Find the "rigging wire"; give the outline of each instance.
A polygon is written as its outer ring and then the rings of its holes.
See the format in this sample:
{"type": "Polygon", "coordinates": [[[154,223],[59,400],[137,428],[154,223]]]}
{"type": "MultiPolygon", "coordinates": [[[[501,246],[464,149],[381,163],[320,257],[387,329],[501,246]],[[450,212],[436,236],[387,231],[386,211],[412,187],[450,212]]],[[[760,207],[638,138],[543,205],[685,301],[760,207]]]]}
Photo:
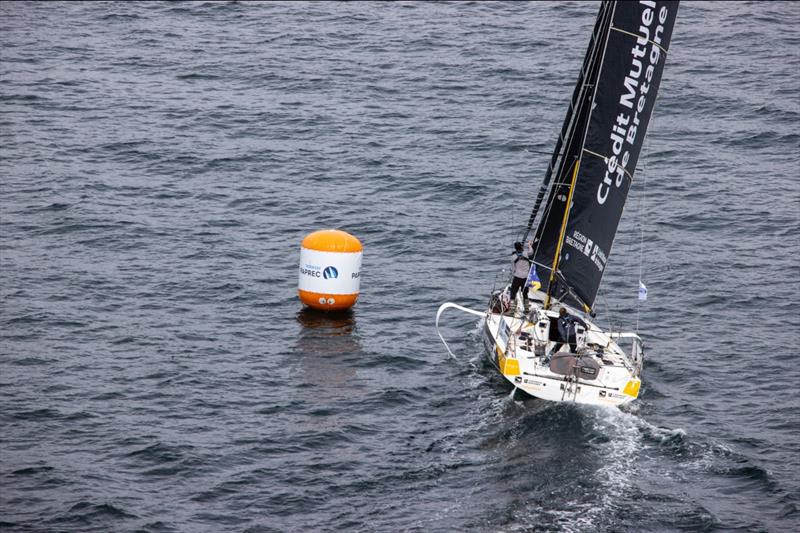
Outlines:
{"type": "Polygon", "coordinates": [[[608,321],[608,332],[614,331],[614,318],[616,310],[611,308],[607,299],[606,298],[604,293],[602,293],[598,287],[598,292],[596,300],[601,302],[605,309],[605,314],[608,321]]]}
{"type": "Polygon", "coordinates": [[[547,151],[534,150],[525,148],[527,149],[524,150],[529,153],[540,155],[551,155],[551,152],[547,151]]]}
{"type": "MultiPolygon", "coordinates": [[[[646,157],[642,163],[641,171],[639,175],[642,181],[642,190],[639,201],[639,227],[640,231],[639,262],[639,267],[637,289],[636,333],[639,333],[640,309],[641,311],[642,300],[638,295],[638,291],[641,289],[644,266],[645,249],[644,236],[644,229],[645,221],[644,212],[646,201],[646,194],[647,160],[646,157]]],[[[655,121],[655,101],[651,112],[650,129],[654,129],[655,121]]],[[[650,142],[646,135],[643,145],[643,150],[646,154],[645,145],[649,150],[650,142]]]]}
{"type": "Polygon", "coordinates": [[[646,173],[644,170],[645,166],[643,163],[643,170],[641,175],[642,183],[642,192],[639,201],[639,227],[640,231],[639,262],[637,290],[637,299],[636,328],[635,330],[638,334],[639,330],[640,316],[642,299],[638,295],[638,290],[640,290],[643,283],[642,279],[643,273],[644,251],[644,218],[643,218],[646,188],[646,173]]]}

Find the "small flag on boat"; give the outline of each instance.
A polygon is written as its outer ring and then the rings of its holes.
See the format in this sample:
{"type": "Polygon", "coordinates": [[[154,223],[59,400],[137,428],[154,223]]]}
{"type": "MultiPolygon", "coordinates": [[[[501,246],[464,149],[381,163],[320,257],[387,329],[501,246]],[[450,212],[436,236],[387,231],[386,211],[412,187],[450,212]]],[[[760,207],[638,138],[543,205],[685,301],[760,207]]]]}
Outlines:
{"type": "Polygon", "coordinates": [[[526,286],[531,288],[534,290],[538,290],[541,286],[541,282],[537,274],[535,265],[532,265],[527,278],[526,286]]]}
{"type": "Polygon", "coordinates": [[[639,282],[638,299],[643,301],[647,299],[647,289],[646,287],[641,280],[639,282]]]}

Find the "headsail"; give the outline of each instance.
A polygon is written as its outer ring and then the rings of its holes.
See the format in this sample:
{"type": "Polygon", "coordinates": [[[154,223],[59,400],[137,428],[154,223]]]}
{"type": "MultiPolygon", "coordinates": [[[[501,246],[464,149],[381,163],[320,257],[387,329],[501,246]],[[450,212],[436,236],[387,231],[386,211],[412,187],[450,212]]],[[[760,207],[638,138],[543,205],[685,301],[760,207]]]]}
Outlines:
{"type": "Polygon", "coordinates": [[[563,143],[559,140],[554,156],[558,156],[554,181],[536,235],[539,240],[535,261],[540,265],[540,274],[546,286],[553,263],[557,265],[557,285],[550,290],[555,297],[581,307],[593,305],[606,265],[631,183],[659,87],[678,6],[678,1],[642,0],[638,2],[603,2],[595,29],[601,33],[593,36],[584,66],[565,125],[569,131],[563,143]],[[555,253],[560,249],[560,257],[555,261],[555,253]]]}

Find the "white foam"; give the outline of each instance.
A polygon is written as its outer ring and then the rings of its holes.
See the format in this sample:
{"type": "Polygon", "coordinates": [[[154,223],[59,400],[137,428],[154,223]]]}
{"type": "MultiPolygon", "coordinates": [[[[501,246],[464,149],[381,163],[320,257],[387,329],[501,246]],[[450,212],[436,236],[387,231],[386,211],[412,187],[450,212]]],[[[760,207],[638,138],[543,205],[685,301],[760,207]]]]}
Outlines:
{"type": "Polygon", "coordinates": [[[639,452],[645,448],[644,435],[649,433],[665,440],[677,435],[686,436],[683,429],[670,429],[657,427],[636,415],[616,408],[580,406],[581,413],[587,417],[593,431],[607,438],[607,441],[594,444],[598,454],[603,460],[602,466],[592,473],[586,473],[591,475],[596,485],[593,491],[600,498],[589,501],[575,501],[568,507],[570,511],[560,511],[556,516],[565,531],[586,531],[602,527],[602,519],[609,516],[619,501],[625,499],[625,493],[635,482],[639,475],[639,452]]]}

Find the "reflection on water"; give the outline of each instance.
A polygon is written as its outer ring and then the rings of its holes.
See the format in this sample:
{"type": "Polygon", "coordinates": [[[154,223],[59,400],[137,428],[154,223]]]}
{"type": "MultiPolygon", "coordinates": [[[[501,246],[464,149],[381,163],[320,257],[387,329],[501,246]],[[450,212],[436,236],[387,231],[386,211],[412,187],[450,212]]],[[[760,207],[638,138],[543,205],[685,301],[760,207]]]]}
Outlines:
{"type": "Polygon", "coordinates": [[[298,332],[293,351],[293,363],[297,369],[297,376],[303,386],[313,388],[312,395],[319,400],[334,401],[343,397],[351,397],[359,366],[363,361],[363,350],[359,341],[356,325],[356,314],[351,310],[334,313],[305,308],[297,313],[297,320],[302,326],[298,332]]]}
{"type": "Polygon", "coordinates": [[[352,309],[336,312],[324,312],[305,307],[297,313],[297,321],[305,327],[301,334],[312,332],[319,334],[331,336],[350,335],[354,329],[355,323],[355,314],[352,309]]]}

